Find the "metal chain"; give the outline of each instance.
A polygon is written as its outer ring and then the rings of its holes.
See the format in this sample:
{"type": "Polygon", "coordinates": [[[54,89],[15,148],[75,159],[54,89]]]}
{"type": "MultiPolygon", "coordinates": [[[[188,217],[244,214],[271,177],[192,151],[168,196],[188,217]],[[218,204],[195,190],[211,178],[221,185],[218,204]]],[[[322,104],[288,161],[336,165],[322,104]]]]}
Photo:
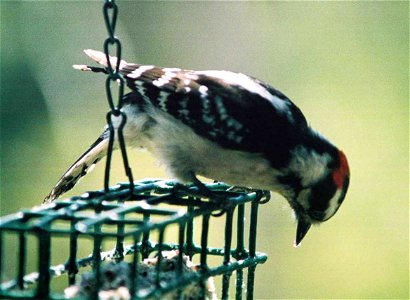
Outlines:
{"type": "Polygon", "coordinates": [[[119,125],[117,129],[118,141],[122,156],[125,171],[130,183],[130,196],[133,192],[133,175],[128,160],[123,132],[123,130],[127,120],[126,115],[121,109],[123,105],[124,83],[124,79],[120,72],[121,53],[122,49],[120,40],[115,36],[115,32],[118,10],[115,0],[105,0],[103,11],[104,19],[108,32],[108,37],[104,43],[104,50],[108,64],[107,68],[108,72],[105,86],[106,90],[107,98],[110,109],[106,116],[109,132],[109,138],[106,164],[104,182],[104,186],[105,192],[109,193],[109,182],[113,148],[115,137],[115,129],[113,123],[113,119],[119,119],[119,125]],[[118,83],[118,98],[117,105],[115,105],[113,98],[111,87],[112,82],[118,83]],[[113,66],[109,56],[111,48],[114,48],[117,59],[115,66],[113,66]]]}

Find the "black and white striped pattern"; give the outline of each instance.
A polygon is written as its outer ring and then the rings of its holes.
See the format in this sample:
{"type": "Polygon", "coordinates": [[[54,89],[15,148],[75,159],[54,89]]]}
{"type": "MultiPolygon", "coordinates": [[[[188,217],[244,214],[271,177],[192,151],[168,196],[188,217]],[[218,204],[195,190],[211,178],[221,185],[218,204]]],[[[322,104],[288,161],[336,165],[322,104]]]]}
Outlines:
{"type": "MultiPolygon", "coordinates": [[[[300,243],[312,224],[325,221],[335,214],[345,197],[350,177],[346,156],[326,139],[309,127],[301,111],[283,94],[266,83],[243,74],[226,71],[197,71],[133,64],[120,60],[119,69],[132,91],[124,96],[122,110],[128,118],[123,133],[128,146],[145,148],[164,164],[172,176],[182,182],[198,182],[197,175],[235,185],[275,191],[284,196],[294,210],[298,223],[296,244],[300,243]]],[[[72,188],[86,172],[106,154],[108,135],[104,133],[63,175],[46,199],[50,201],[72,188]]],[[[107,58],[104,53],[93,50],[85,50],[86,54],[107,68],[107,58]]],[[[76,65],[75,69],[108,73],[106,68],[76,65]]],[[[117,65],[117,58],[110,57],[110,65],[117,65]]],[[[118,128],[120,120],[113,119],[113,128],[118,128]]]]}
{"type": "MultiPolygon", "coordinates": [[[[287,152],[281,153],[281,149],[288,149],[300,141],[298,133],[303,131],[307,126],[306,120],[298,108],[283,94],[269,85],[263,82],[243,74],[226,71],[193,71],[176,68],[162,68],[151,65],[143,65],[133,64],[121,61],[120,70],[132,90],[142,96],[145,101],[150,103],[179,120],[190,127],[198,134],[212,141],[225,148],[263,154],[268,157],[272,157],[271,162],[276,168],[288,163],[287,152]]],[[[86,50],[86,54],[101,64],[106,65],[105,53],[93,50],[86,50]]],[[[111,58],[111,64],[116,64],[116,58],[111,58]]]]}

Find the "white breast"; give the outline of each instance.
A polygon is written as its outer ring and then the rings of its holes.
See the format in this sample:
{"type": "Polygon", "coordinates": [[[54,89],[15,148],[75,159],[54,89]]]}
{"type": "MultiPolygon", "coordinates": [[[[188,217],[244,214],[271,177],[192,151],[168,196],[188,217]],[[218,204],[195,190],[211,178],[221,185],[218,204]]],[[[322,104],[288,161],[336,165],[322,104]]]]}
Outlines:
{"type": "Polygon", "coordinates": [[[183,182],[191,182],[193,174],[224,182],[229,184],[276,191],[280,188],[276,179],[279,174],[276,170],[272,169],[268,161],[257,154],[225,149],[213,142],[196,134],[191,128],[159,109],[153,107],[148,111],[143,113],[139,112],[132,106],[124,109],[128,115],[125,136],[132,146],[141,146],[148,149],[159,161],[165,165],[172,175],[183,182]],[[147,126],[149,119],[152,123],[147,126]]]}

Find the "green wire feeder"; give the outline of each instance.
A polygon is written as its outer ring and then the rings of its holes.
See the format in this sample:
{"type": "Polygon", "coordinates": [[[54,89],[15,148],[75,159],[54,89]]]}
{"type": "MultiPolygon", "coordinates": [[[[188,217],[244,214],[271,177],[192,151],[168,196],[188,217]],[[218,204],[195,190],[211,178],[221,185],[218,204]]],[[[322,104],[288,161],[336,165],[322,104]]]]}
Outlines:
{"type": "Polygon", "coordinates": [[[149,179],[135,182],[132,196],[129,183],[112,186],[106,194],[103,190],[92,192],[2,217],[0,227],[0,299],[68,299],[65,297],[98,299],[229,299],[230,276],[236,271],[235,287],[230,288],[236,299],[242,299],[244,292],[244,269],[247,269],[246,299],[253,299],[255,271],[257,264],[266,262],[267,254],[256,252],[257,218],[258,207],[266,195],[258,191],[246,190],[238,191],[223,183],[206,184],[207,188],[220,197],[226,198],[222,213],[225,222],[224,231],[224,246],[212,247],[208,245],[208,238],[220,237],[222,230],[208,230],[221,214],[221,205],[202,198],[196,186],[183,186],[173,181],[149,179]],[[5,278],[4,261],[6,257],[15,253],[5,253],[6,246],[17,251],[16,273],[11,278],[5,278]],[[61,264],[51,266],[51,257],[56,258],[55,247],[57,236],[59,244],[68,245],[68,257],[59,257],[61,264]],[[250,201],[249,234],[247,248],[245,241],[245,205],[250,201]],[[77,255],[85,240],[92,245],[92,254],[82,258],[77,255]],[[29,260],[39,261],[37,271],[26,274],[27,266],[29,260]],[[28,247],[28,239],[34,239],[38,244],[38,248],[28,247]],[[210,256],[220,257],[211,262],[220,261],[215,265],[207,264],[210,256]],[[57,281],[60,276],[66,277],[66,282],[62,288],[61,280],[57,281]],[[194,225],[201,222],[198,229],[194,234],[194,225]],[[217,275],[222,275],[222,280],[214,282],[217,275]],[[221,289],[221,293],[215,292],[215,286],[221,289]],[[173,242],[165,242],[165,236],[173,242]],[[4,245],[12,241],[14,245],[4,245]],[[17,238],[4,238],[11,235],[17,238]]]}

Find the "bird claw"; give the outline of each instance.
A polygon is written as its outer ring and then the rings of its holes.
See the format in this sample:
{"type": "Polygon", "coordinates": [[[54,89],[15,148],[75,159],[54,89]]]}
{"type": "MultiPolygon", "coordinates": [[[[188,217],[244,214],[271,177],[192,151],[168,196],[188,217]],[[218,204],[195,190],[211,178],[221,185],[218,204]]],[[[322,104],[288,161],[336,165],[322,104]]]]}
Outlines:
{"type": "MultiPolygon", "coordinates": [[[[210,189],[195,176],[193,175],[192,183],[196,186],[198,190],[197,192],[182,184],[178,183],[174,184],[174,191],[181,189],[189,193],[202,198],[209,198],[211,202],[218,205],[221,209],[211,214],[212,216],[217,217],[222,216],[226,212],[231,209],[234,205],[226,197],[219,195],[210,189]]],[[[256,199],[260,204],[264,204],[270,201],[271,197],[270,191],[242,187],[236,186],[231,186],[226,192],[256,193],[256,199]]]]}
{"type": "MultiPolygon", "coordinates": [[[[218,194],[213,193],[213,196],[209,198],[211,202],[217,204],[219,208],[221,209],[217,211],[210,214],[214,217],[219,217],[231,209],[235,206],[230,200],[229,202],[229,198],[217,195],[218,194]]],[[[213,192],[211,191],[210,191],[211,193],[213,192]]]]}
{"type": "Polygon", "coordinates": [[[257,190],[256,193],[257,193],[257,197],[259,204],[265,204],[269,202],[271,198],[271,194],[270,191],[266,190],[257,190]]]}
{"type": "Polygon", "coordinates": [[[187,186],[180,183],[176,183],[173,188],[173,192],[176,193],[179,189],[190,195],[201,198],[208,198],[211,203],[217,205],[219,209],[211,214],[212,216],[217,217],[222,216],[223,214],[234,206],[225,196],[219,195],[213,191],[208,188],[207,186],[194,176],[193,177],[192,181],[197,190],[195,191],[187,186]]]}
{"type": "Polygon", "coordinates": [[[271,197],[271,195],[270,191],[266,190],[262,190],[249,188],[237,186],[232,186],[232,187],[227,190],[227,191],[234,192],[250,193],[255,192],[256,194],[256,198],[259,203],[260,204],[264,204],[270,201],[271,197]]]}

